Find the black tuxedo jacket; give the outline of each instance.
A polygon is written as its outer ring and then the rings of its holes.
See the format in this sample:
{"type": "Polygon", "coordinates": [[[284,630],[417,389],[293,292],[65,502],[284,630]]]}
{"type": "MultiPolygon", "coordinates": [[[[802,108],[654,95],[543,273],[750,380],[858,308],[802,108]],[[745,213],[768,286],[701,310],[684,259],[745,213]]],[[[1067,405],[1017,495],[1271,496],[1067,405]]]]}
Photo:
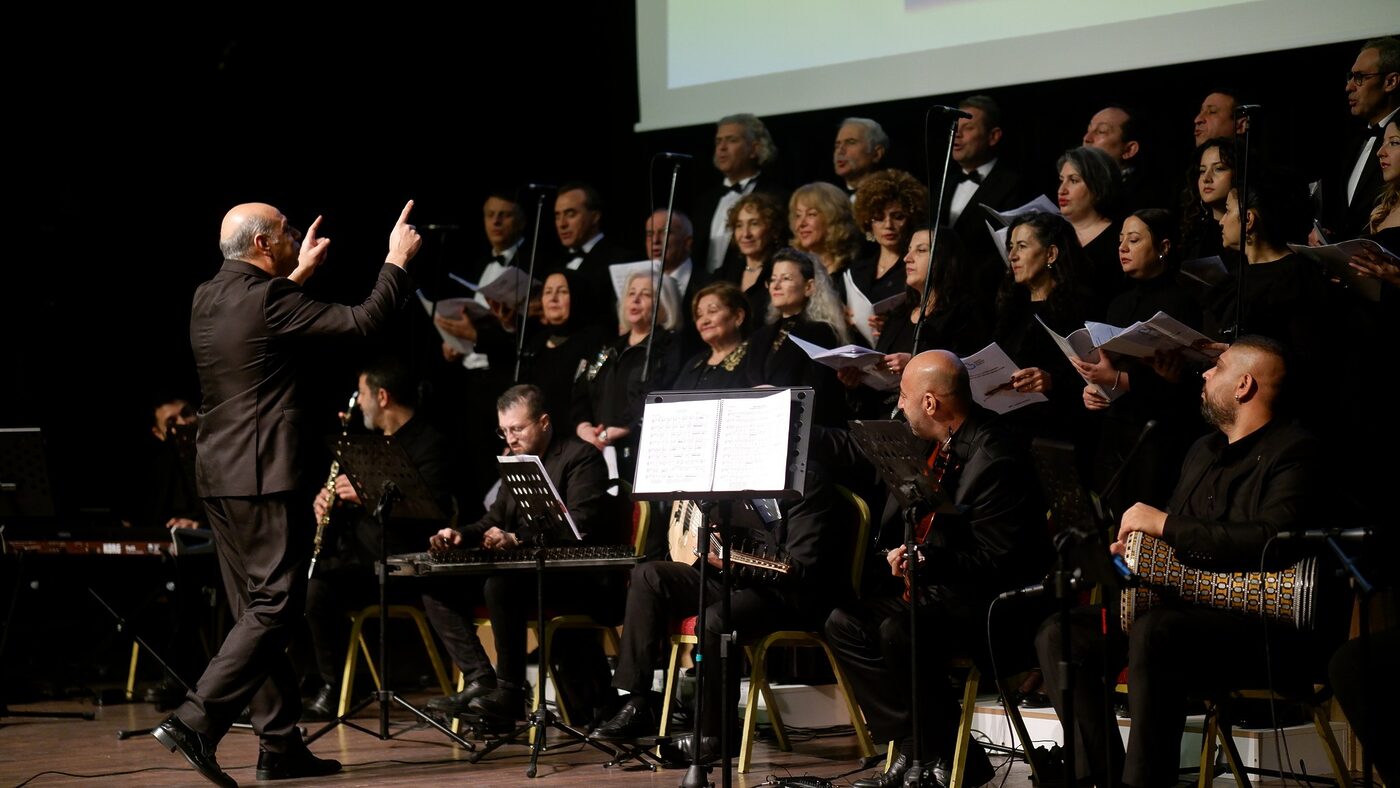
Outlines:
{"type": "Polygon", "coordinates": [[[1349,137],[1347,143],[1338,154],[1329,175],[1323,178],[1320,187],[1321,213],[1320,221],[1331,236],[1329,240],[1335,242],[1357,238],[1366,234],[1369,218],[1379,194],[1384,184],[1375,152],[1380,142],[1372,146],[1352,200],[1347,201],[1347,185],[1366,136],[1363,130],[1349,137]]]}
{"type": "MultiPolygon", "coordinates": [[[[1003,160],[999,160],[979,186],[957,220],[952,226],[967,252],[973,259],[982,260],[1001,265],[1000,256],[986,227],[988,216],[979,206],[984,203],[995,209],[1004,210],[1020,206],[1028,199],[1027,190],[1019,173],[1003,160]]],[[[950,206],[955,184],[952,179],[961,169],[954,165],[940,212],[940,223],[947,226],[950,206]]]]}
{"type": "MultiPolygon", "coordinates": [[[[691,214],[694,230],[692,257],[701,268],[707,268],[710,242],[709,233],[715,212],[722,197],[728,191],[721,180],[702,192],[695,200],[691,214]]],[[[775,174],[761,171],[755,178],[753,186],[747,193],[767,193],[777,197],[782,204],[786,206],[789,190],[777,182],[775,174]]],[[[725,261],[738,255],[737,249],[732,245],[732,235],[725,261]]]]}
{"type": "Polygon", "coordinates": [[[215,277],[197,288],[193,301],[190,336],[203,396],[198,426],[196,480],[201,497],[243,497],[306,489],[322,481],[318,473],[308,475],[301,459],[302,448],[320,437],[315,424],[298,405],[299,359],[313,341],[349,335],[364,336],[377,331],[413,288],[404,270],[386,263],[367,299],[357,307],[314,301],[292,280],[272,276],[247,262],[226,259],[215,277]]]}

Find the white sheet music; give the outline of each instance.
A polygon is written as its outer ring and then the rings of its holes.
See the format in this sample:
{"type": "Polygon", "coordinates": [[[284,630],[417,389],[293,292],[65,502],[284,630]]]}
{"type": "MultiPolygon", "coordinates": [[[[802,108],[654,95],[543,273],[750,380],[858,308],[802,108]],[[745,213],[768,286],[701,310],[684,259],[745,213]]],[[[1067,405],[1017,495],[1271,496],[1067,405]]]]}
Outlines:
{"type": "Polygon", "coordinates": [[[719,434],[715,455],[712,491],[779,490],[785,487],[791,396],[784,390],[765,397],[727,399],[722,401],[719,434]]]}
{"type": "Polygon", "coordinates": [[[633,490],[640,493],[694,492],[711,489],[714,472],[716,434],[719,426],[719,404],[716,400],[699,401],[650,402],[645,405],[644,424],[639,443],[639,458],[633,490]]]}

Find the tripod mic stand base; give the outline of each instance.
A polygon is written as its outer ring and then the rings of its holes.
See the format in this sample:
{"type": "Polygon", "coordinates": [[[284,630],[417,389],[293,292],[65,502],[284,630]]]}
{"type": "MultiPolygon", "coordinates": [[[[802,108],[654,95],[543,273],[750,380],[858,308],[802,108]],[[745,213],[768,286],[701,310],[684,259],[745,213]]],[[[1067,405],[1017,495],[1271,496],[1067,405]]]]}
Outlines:
{"type": "Polygon", "coordinates": [[[707,765],[692,764],[688,769],[686,774],[680,784],[680,788],[713,788],[713,784],[709,778],[711,767],[707,765]]]}

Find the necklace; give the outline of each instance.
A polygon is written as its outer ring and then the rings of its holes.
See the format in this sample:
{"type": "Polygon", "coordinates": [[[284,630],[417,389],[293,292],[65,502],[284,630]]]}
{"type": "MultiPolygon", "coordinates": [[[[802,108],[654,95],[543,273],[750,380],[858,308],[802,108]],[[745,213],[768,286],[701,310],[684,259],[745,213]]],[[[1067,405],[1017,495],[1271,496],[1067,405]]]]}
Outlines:
{"type": "Polygon", "coordinates": [[[757,272],[763,270],[763,265],[761,264],[755,267],[751,267],[746,264],[745,268],[745,272],[757,272]]]}

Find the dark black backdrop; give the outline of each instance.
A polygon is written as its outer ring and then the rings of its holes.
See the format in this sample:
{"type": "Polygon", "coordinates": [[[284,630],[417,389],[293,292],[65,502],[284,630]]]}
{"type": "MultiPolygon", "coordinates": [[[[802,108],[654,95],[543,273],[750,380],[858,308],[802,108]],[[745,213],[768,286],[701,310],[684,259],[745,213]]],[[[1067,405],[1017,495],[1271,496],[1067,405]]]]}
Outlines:
{"type": "MultiPolygon", "coordinates": [[[[494,7],[491,29],[418,17],[333,31],[271,19],[255,34],[194,25],[174,36],[128,19],[92,22],[79,32],[57,24],[12,34],[9,155],[12,247],[0,300],[4,324],[0,424],[45,426],[66,510],[110,507],[121,499],[149,421],[148,400],[158,392],[196,392],[186,331],[191,292],[218,267],[217,229],[227,207],[248,199],[272,202],[303,228],[320,212],[333,243],[331,260],[312,282],[313,290],[333,299],[358,300],[374,277],[393,218],[406,198],[417,199],[416,223],[458,223],[464,228],[448,246],[462,253],[481,244],[479,204],[489,185],[591,179],[608,198],[605,227],[638,248],[648,201],[648,158],[658,150],[685,151],[698,158],[682,175],[682,206],[715,176],[708,162],[712,125],[636,134],[635,36],[631,2],[592,7],[494,7]]],[[[1353,43],[990,90],[1007,108],[1007,157],[1051,189],[1055,155],[1078,142],[1089,115],[1107,102],[1127,102],[1150,124],[1159,165],[1177,173],[1191,147],[1190,123],[1202,96],[1216,83],[1243,86],[1267,110],[1260,122],[1262,146],[1271,158],[1315,176],[1324,158],[1317,153],[1349,129],[1341,79],[1358,47],[1353,43]]],[[[891,162],[924,177],[923,110],[958,96],[934,97],[765,118],[781,151],[776,167],[791,184],[830,176],[830,141],[841,117],[862,114],[881,120],[893,139],[891,162]]],[[[353,352],[319,360],[317,399],[329,425],[353,381],[353,352]]],[[[432,237],[416,264],[437,267],[440,240],[432,237]]]]}

